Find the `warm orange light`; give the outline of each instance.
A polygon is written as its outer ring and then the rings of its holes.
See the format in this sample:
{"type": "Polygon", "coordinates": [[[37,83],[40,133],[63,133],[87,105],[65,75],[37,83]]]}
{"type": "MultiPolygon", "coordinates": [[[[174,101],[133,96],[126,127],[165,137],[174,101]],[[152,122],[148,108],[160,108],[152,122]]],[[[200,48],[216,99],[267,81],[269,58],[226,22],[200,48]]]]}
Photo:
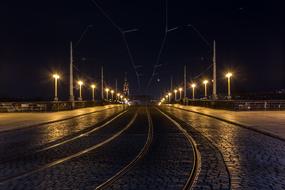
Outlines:
{"type": "Polygon", "coordinates": [[[115,93],[114,92],[114,90],[111,90],[111,94],[115,93]]]}
{"type": "Polygon", "coordinates": [[[94,85],[93,83],[90,87],[93,89],[97,88],[96,87],[95,83],[94,85]]]}
{"type": "Polygon", "coordinates": [[[208,80],[204,80],[203,83],[204,84],[206,85],[208,82],[208,80]]]}
{"type": "Polygon", "coordinates": [[[233,74],[230,72],[228,72],[225,76],[228,78],[232,77],[233,74]]]}
{"type": "Polygon", "coordinates": [[[57,74],[53,74],[53,78],[58,79],[61,77],[57,74]]]}
{"type": "Polygon", "coordinates": [[[177,93],[177,90],[175,88],[174,93],[177,93]]]}
{"type": "Polygon", "coordinates": [[[82,86],[84,84],[83,81],[79,80],[78,83],[78,85],[82,86]]]}
{"type": "Polygon", "coordinates": [[[107,88],[105,90],[106,92],[110,92],[108,91],[111,89],[107,88]]]}
{"type": "Polygon", "coordinates": [[[180,86],[179,91],[181,92],[183,90],[180,86]]]}
{"type": "Polygon", "coordinates": [[[196,86],[196,84],[194,83],[190,85],[192,86],[190,87],[195,88],[196,86]]]}

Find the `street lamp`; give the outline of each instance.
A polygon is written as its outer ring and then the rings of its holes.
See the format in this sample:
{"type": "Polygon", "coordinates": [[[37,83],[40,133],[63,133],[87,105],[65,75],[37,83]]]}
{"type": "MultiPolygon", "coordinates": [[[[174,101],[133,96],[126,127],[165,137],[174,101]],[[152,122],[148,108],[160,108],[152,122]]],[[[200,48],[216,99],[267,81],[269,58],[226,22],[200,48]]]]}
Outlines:
{"type": "Polygon", "coordinates": [[[111,89],[107,88],[105,89],[106,93],[106,98],[108,102],[108,94],[110,90],[111,89]]]}
{"type": "Polygon", "coordinates": [[[124,95],[120,95],[120,100],[122,103],[123,96],[124,95]]]}
{"type": "Polygon", "coordinates": [[[169,104],[171,101],[171,97],[172,93],[169,92],[168,94],[169,100],[169,104]]]}
{"type": "Polygon", "coordinates": [[[120,95],[120,93],[115,94],[117,95],[117,101],[119,101],[120,95]]]}
{"type": "Polygon", "coordinates": [[[226,75],[225,74],[226,78],[228,78],[228,94],[227,98],[230,99],[231,99],[231,88],[230,84],[231,80],[230,80],[233,74],[230,72],[229,71],[226,75]]]}
{"type": "Polygon", "coordinates": [[[182,97],[182,90],[183,90],[180,86],[179,90],[180,94],[180,101],[182,97]]]}
{"type": "Polygon", "coordinates": [[[113,98],[114,90],[111,90],[111,94],[112,100],[113,102],[113,98]]]}
{"type": "Polygon", "coordinates": [[[203,83],[205,86],[205,97],[207,100],[207,88],[208,80],[204,80],[203,83]]]}
{"type": "Polygon", "coordinates": [[[53,78],[55,79],[55,89],[54,93],[55,93],[54,101],[58,101],[58,92],[57,85],[58,87],[58,82],[57,82],[60,77],[58,74],[53,74],[53,78]]]}
{"type": "Polygon", "coordinates": [[[170,96],[166,95],[165,98],[166,100],[170,100],[167,98],[170,96]]]}
{"type": "Polygon", "coordinates": [[[79,96],[78,100],[81,101],[82,101],[82,85],[84,84],[83,81],[79,80],[78,82],[79,88],[79,96]]]}
{"type": "Polygon", "coordinates": [[[192,100],[196,99],[195,98],[195,90],[196,84],[194,83],[191,85],[192,89],[192,100]]]}
{"type": "Polygon", "coordinates": [[[96,86],[97,85],[93,84],[90,86],[92,90],[92,101],[95,101],[95,90],[96,86]]]}
{"type": "Polygon", "coordinates": [[[174,92],[175,96],[175,102],[177,99],[177,90],[175,88],[174,92]]]}

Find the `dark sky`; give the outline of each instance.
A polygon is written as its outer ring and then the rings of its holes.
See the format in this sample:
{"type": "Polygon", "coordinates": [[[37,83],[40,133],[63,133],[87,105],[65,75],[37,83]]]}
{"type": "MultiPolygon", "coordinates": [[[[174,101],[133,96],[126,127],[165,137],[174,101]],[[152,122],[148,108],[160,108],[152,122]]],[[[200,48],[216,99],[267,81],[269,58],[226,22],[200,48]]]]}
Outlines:
{"type": "MultiPolygon", "coordinates": [[[[228,69],[234,72],[233,89],[236,94],[246,92],[259,92],[275,90],[285,88],[284,35],[284,7],[281,0],[261,0],[257,1],[241,0],[214,1],[210,0],[168,0],[168,28],[179,27],[178,30],[168,33],[160,61],[161,66],[149,89],[145,89],[153,69],[164,34],[165,26],[165,0],[140,0],[103,0],[97,1],[118,26],[124,30],[136,28],[140,31],[125,34],[136,65],[143,65],[138,71],[141,75],[141,93],[147,93],[158,95],[170,86],[170,77],[173,76],[174,85],[182,84],[183,65],[187,64],[189,76],[188,81],[194,80],[199,84],[203,78],[211,78],[211,70],[205,71],[211,64],[211,50],[187,24],[193,24],[211,44],[214,39],[217,43],[218,91],[222,94],[226,89],[226,82],[223,75],[228,69]],[[201,73],[201,77],[196,77],[201,73]],[[160,82],[156,82],[159,77],[160,82]]],[[[75,78],[81,78],[87,82],[92,81],[99,82],[100,67],[104,65],[107,85],[113,86],[117,77],[121,89],[125,71],[128,73],[131,93],[139,93],[134,70],[131,64],[125,44],[120,33],[101,13],[91,0],[82,0],[16,1],[0,1],[0,21],[1,25],[0,36],[0,97],[42,97],[47,99],[53,96],[53,82],[51,78],[51,73],[57,71],[61,73],[62,77],[60,81],[60,97],[65,98],[68,94],[69,40],[76,44],[85,28],[90,24],[94,25],[88,31],[80,43],[75,49],[75,65],[79,69],[75,71],[75,78]]],[[[90,93],[88,88],[84,89],[85,96],[90,93]]]]}

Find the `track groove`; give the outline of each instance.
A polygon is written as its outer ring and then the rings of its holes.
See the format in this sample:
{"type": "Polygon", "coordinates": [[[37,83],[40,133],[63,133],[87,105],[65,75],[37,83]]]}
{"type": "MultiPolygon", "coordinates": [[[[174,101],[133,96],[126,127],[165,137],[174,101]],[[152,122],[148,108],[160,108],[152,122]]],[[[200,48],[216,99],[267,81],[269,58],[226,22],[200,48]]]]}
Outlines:
{"type": "Polygon", "coordinates": [[[0,181],[0,185],[22,178],[41,171],[63,163],[72,159],[83,155],[89,152],[99,148],[115,139],[127,130],[134,122],[137,117],[138,113],[139,112],[136,112],[129,123],[121,130],[109,138],[101,142],[90,147],[80,151],[76,153],[60,159],[54,161],[38,168],[27,172],[22,173],[22,174],[10,177],[7,178],[0,181]]]}

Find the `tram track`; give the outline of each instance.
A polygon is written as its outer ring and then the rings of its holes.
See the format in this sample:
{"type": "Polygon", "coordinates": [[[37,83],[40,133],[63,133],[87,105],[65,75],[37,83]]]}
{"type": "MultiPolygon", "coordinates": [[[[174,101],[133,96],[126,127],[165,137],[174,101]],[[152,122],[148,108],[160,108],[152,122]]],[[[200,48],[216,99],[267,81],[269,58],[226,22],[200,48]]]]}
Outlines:
{"type": "MultiPolygon", "coordinates": [[[[131,119],[122,129],[115,133],[110,137],[106,139],[102,140],[102,141],[87,148],[85,148],[73,154],[54,160],[53,161],[36,168],[20,173],[19,174],[0,179],[0,185],[2,185],[13,181],[19,179],[23,178],[36,173],[47,169],[63,163],[75,158],[83,155],[89,153],[87,152],[93,151],[107,144],[112,141],[118,137],[128,129],[129,129],[136,119],[138,115],[138,112],[136,111],[131,119]]],[[[95,131],[89,131],[88,134],[90,134],[95,131]]],[[[76,139],[83,137],[82,134],[79,138],[79,135],[76,139]]],[[[105,126],[109,124],[111,123],[111,121],[107,124],[103,126],[105,126]]],[[[70,141],[64,143],[68,143],[72,140],[68,140],[70,141]]],[[[62,145],[63,144],[59,144],[58,146],[62,145]]],[[[53,146],[51,149],[54,148],[53,146]]]]}
{"type": "Polygon", "coordinates": [[[133,168],[147,153],[148,152],[153,139],[153,125],[152,121],[148,108],[146,108],[146,110],[148,121],[148,132],[147,139],[145,144],[141,150],[134,159],[119,171],[114,175],[104,182],[96,187],[96,190],[103,190],[108,188],[113,184],[121,177],[133,168]]]}

